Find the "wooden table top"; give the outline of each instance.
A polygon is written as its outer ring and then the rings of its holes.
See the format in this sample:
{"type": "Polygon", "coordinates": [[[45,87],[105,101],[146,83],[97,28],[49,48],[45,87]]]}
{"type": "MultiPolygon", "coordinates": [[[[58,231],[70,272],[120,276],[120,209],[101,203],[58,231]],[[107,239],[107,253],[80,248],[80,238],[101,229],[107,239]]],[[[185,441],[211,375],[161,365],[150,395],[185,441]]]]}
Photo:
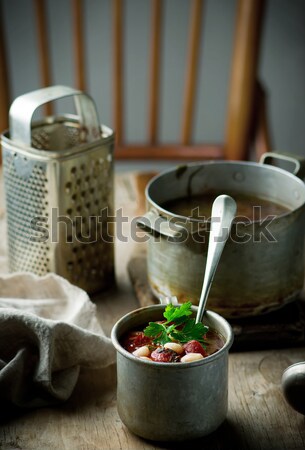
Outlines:
{"type": "MultiPolygon", "coordinates": [[[[291,349],[229,353],[229,409],[227,419],[219,429],[211,435],[188,444],[195,449],[291,449],[305,449],[305,417],[291,409],[284,400],[281,390],[281,377],[284,370],[288,365],[305,359],[305,348],[289,348],[291,349]]],[[[34,410],[0,425],[0,449],[44,449],[61,450],[65,449],[82,450],[96,449],[115,450],[121,449],[126,450],[169,448],[185,448],[187,444],[169,444],[151,443],[132,434],[121,422],[116,409],[116,367],[112,366],[103,370],[82,372],[77,386],[70,400],[61,406],[34,410]]],[[[97,306],[98,317],[107,335],[118,318],[127,312],[139,306],[131,287],[126,268],[130,256],[140,245],[130,241],[116,243],[116,272],[117,286],[110,291],[93,298],[97,306]]],[[[116,207],[122,207],[124,216],[133,217],[137,212],[136,191],[134,177],[130,174],[123,174],[116,177],[116,207]]],[[[124,232],[128,233],[130,223],[125,223],[124,232]]]]}

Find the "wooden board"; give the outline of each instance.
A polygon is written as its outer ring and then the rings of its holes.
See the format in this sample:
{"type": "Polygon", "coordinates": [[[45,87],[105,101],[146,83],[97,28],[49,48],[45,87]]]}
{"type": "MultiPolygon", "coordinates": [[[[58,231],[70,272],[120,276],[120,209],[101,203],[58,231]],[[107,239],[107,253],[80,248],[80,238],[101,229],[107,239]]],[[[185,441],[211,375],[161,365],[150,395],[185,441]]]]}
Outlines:
{"type": "MultiPolygon", "coordinates": [[[[192,448],[194,450],[240,450],[305,450],[305,437],[304,416],[296,412],[285,402],[281,389],[281,381],[282,373],[289,365],[305,359],[305,347],[266,350],[229,353],[229,406],[227,418],[218,430],[206,437],[189,442],[177,443],[167,443],[149,442],[134,435],[123,425],[118,415],[116,401],[116,367],[112,366],[99,370],[82,370],[77,386],[70,399],[64,404],[47,408],[34,409],[14,418],[7,417],[6,421],[0,423],[0,450],[23,449],[64,450],[155,450],[192,448]]],[[[126,242],[116,240],[116,272],[117,284],[112,290],[94,296],[99,320],[105,332],[109,335],[113,325],[122,315],[137,307],[138,302],[133,294],[126,268],[127,264],[141,245],[130,240],[126,242]]],[[[136,213],[135,177],[130,174],[116,176],[116,204],[129,217],[134,217],[136,213]]],[[[138,281],[137,289],[144,290],[149,286],[144,279],[138,281]]],[[[130,224],[124,223],[124,234],[128,229],[130,224]]],[[[134,264],[129,264],[129,277],[134,264]]]]}
{"type": "MultiPolygon", "coordinates": [[[[302,345],[305,341],[305,303],[300,299],[273,312],[258,316],[240,319],[229,320],[234,332],[235,338],[232,350],[245,350],[256,349],[279,348],[294,345],[302,345]]],[[[128,273],[140,306],[146,306],[159,303],[157,299],[151,290],[148,282],[146,264],[146,252],[132,256],[128,264],[128,273]]]]}

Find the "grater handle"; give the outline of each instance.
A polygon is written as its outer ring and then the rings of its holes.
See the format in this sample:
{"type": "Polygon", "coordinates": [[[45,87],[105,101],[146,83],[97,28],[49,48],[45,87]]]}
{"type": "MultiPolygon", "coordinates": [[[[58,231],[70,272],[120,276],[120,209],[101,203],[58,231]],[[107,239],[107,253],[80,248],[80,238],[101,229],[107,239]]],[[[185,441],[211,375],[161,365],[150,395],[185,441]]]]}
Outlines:
{"type": "Polygon", "coordinates": [[[12,140],[26,145],[31,147],[31,124],[33,115],[36,109],[46,103],[56,100],[71,96],[74,97],[75,106],[85,137],[85,142],[92,142],[100,138],[100,127],[96,107],[91,97],[81,91],[65,86],[56,85],[30,92],[23,95],[14,100],[10,108],[9,115],[10,136],[12,140]]]}

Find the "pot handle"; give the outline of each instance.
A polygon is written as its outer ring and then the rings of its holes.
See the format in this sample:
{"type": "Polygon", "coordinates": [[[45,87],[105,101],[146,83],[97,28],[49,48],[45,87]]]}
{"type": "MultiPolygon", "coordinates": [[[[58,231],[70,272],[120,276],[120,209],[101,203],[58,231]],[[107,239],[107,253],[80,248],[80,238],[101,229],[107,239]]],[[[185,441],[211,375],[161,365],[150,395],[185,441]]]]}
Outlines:
{"type": "Polygon", "coordinates": [[[146,232],[154,236],[161,236],[166,238],[171,241],[180,241],[185,238],[187,231],[184,227],[166,219],[158,214],[158,212],[154,210],[151,210],[142,216],[137,218],[136,222],[137,226],[146,232]]]}
{"type": "Polygon", "coordinates": [[[305,174],[305,160],[303,157],[299,157],[294,155],[290,155],[273,152],[265,152],[261,157],[259,161],[260,164],[268,164],[273,165],[271,160],[278,160],[291,163],[294,165],[294,169],[290,172],[292,173],[296,176],[302,179],[304,178],[305,174]]]}

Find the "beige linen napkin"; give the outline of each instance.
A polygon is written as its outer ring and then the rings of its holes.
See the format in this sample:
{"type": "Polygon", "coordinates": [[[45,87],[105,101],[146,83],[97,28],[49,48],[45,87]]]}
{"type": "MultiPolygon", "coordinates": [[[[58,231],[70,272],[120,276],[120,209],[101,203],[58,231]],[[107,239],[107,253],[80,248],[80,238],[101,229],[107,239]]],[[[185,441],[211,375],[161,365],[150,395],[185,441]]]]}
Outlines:
{"type": "Polygon", "coordinates": [[[105,367],[115,361],[115,351],[109,338],[105,336],[96,318],[95,306],[89,299],[86,293],[55,274],[51,274],[41,277],[28,273],[0,276],[0,403],[2,413],[5,406],[32,407],[54,404],[68,399],[76,384],[81,366],[91,369],[105,367]]]}

